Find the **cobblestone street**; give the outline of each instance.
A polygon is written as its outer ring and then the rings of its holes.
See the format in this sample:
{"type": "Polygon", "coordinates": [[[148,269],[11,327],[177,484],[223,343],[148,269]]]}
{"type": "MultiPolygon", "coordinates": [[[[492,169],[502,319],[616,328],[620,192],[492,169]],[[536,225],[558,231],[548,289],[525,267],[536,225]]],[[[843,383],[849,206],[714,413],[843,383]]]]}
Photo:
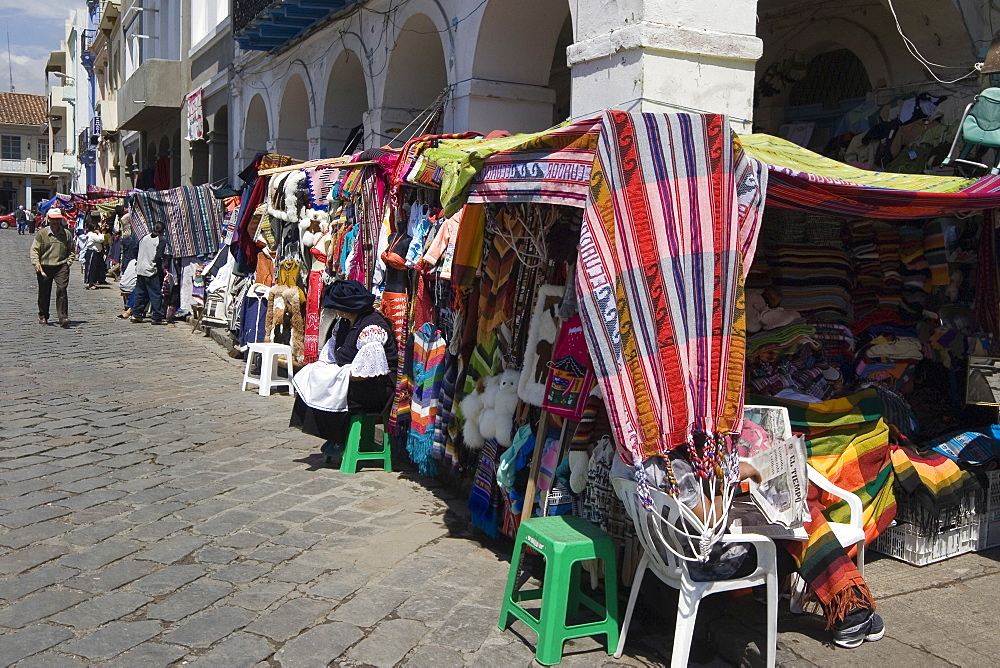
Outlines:
{"type": "MultiPolygon", "coordinates": [[[[421,476],[366,470],[352,477],[316,465],[318,440],[287,428],[291,398],[239,392],[243,362],[227,357],[223,348],[181,324],[158,328],[115,319],[121,304],[117,286],[86,292],[76,267],[70,283],[71,329],[37,325],[34,282],[27,256],[31,237],[1,230],[0,257],[6,291],[0,310],[6,350],[0,381],[0,666],[164,666],[182,662],[199,666],[282,665],[524,666],[532,662],[533,648],[514,632],[502,633],[495,627],[509,554],[496,554],[465,532],[464,502],[421,476]]],[[[581,639],[568,646],[570,664],[595,665],[608,659],[596,642],[581,639]]]]}
{"type": "MultiPolygon", "coordinates": [[[[5,345],[0,415],[0,666],[47,668],[70,666],[429,666],[532,666],[535,636],[518,622],[505,634],[495,627],[512,545],[468,532],[465,498],[414,472],[387,474],[370,468],[352,477],[319,465],[318,440],[287,427],[291,398],[239,391],[243,362],[228,357],[220,345],[181,324],[157,328],[115,319],[121,304],[117,286],[86,292],[75,267],[70,281],[70,329],[37,325],[34,282],[26,255],[31,238],[0,229],[0,265],[5,277],[0,313],[5,345]]],[[[818,621],[781,615],[778,658],[781,665],[985,665],[995,663],[996,643],[988,601],[1000,592],[1000,550],[968,555],[920,569],[875,555],[866,572],[887,625],[886,639],[855,650],[832,650],[818,621]],[[956,634],[940,632],[943,619],[962,620],[956,634]]],[[[716,595],[703,604],[692,659],[706,665],[759,664],[761,609],[747,596],[736,602],[716,595]]],[[[661,665],[669,659],[673,600],[647,575],[646,598],[662,608],[664,619],[637,611],[624,659],[614,662],[592,638],[569,642],[562,666],[661,665]]]]}

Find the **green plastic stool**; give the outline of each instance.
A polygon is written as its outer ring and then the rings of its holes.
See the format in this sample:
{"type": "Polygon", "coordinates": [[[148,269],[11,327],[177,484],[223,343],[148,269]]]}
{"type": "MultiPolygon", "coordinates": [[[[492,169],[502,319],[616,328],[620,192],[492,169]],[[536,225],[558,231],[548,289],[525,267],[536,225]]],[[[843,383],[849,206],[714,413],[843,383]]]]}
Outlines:
{"type": "MultiPolygon", "coordinates": [[[[354,475],[357,471],[358,461],[382,461],[384,472],[392,472],[391,457],[391,444],[388,432],[384,433],[380,449],[374,450],[363,450],[362,446],[366,444],[370,447],[375,441],[375,430],[376,422],[382,415],[352,415],[350,419],[347,441],[341,463],[340,472],[354,475]]],[[[383,424],[387,423],[383,418],[383,424]]]]}
{"type": "Polygon", "coordinates": [[[607,653],[612,655],[617,647],[620,627],[618,611],[616,552],[613,541],[608,533],[584,519],[570,515],[528,519],[522,523],[517,534],[498,626],[505,631],[516,616],[537,634],[535,659],[542,665],[557,665],[562,659],[564,641],[575,638],[605,634],[607,639],[607,653]],[[526,545],[538,551],[545,559],[544,578],[541,589],[515,591],[519,563],[526,545]],[[603,559],[605,567],[605,602],[603,606],[583,592],[581,586],[581,560],[603,559]],[[581,604],[602,617],[600,621],[568,625],[567,614],[578,614],[581,604]],[[539,618],[520,606],[519,602],[541,599],[539,618]]]}

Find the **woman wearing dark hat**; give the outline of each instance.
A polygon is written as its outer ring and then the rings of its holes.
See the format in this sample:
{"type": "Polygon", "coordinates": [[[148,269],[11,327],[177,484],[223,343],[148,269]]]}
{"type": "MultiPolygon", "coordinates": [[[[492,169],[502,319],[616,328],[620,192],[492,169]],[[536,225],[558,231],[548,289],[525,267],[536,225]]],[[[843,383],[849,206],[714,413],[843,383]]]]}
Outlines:
{"type": "Polygon", "coordinates": [[[374,295],[357,280],[341,280],[330,285],[324,294],[323,307],[332,309],[338,317],[334,333],[322,350],[318,361],[305,367],[294,376],[296,398],[289,425],[306,433],[326,440],[321,449],[328,459],[344,446],[346,439],[350,414],[370,414],[383,412],[394,395],[396,381],[397,347],[391,324],[374,306],[374,295]]]}

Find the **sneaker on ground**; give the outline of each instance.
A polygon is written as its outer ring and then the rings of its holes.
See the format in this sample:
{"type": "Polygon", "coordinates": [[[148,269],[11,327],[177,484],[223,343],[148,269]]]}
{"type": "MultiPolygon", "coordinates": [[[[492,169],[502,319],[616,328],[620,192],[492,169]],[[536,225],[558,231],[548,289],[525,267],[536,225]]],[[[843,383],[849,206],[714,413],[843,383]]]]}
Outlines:
{"type": "Polygon", "coordinates": [[[834,643],[840,647],[855,648],[867,641],[873,642],[879,640],[884,636],[885,628],[881,616],[868,609],[853,612],[834,627],[834,643]]]}

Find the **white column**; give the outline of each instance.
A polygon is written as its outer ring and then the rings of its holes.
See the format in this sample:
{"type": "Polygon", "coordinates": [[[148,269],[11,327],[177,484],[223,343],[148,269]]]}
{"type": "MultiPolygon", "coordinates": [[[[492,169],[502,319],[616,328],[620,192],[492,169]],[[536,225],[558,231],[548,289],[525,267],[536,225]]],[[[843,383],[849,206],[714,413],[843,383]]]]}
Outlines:
{"type": "Polygon", "coordinates": [[[756,35],[756,0],[660,0],[634,0],[612,11],[600,0],[582,0],[576,16],[579,23],[576,42],[567,50],[568,62],[572,69],[572,116],[576,117],[614,108],[653,112],[695,110],[730,114],[736,131],[749,131],[749,125],[736,119],[752,119],[755,63],[762,53],[762,42],[756,35]]]}
{"type": "Polygon", "coordinates": [[[553,108],[556,96],[555,91],[547,87],[494,81],[483,79],[471,79],[457,85],[453,97],[455,119],[467,119],[458,125],[478,132],[487,133],[493,130],[507,130],[512,133],[541,131],[553,125],[553,108]]]}
{"type": "Polygon", "coordinates": [[[30,209],[33,203],[32,194],[32,184],[30,176],[25,176],[25,205],[26,209],[30,209]]]}

